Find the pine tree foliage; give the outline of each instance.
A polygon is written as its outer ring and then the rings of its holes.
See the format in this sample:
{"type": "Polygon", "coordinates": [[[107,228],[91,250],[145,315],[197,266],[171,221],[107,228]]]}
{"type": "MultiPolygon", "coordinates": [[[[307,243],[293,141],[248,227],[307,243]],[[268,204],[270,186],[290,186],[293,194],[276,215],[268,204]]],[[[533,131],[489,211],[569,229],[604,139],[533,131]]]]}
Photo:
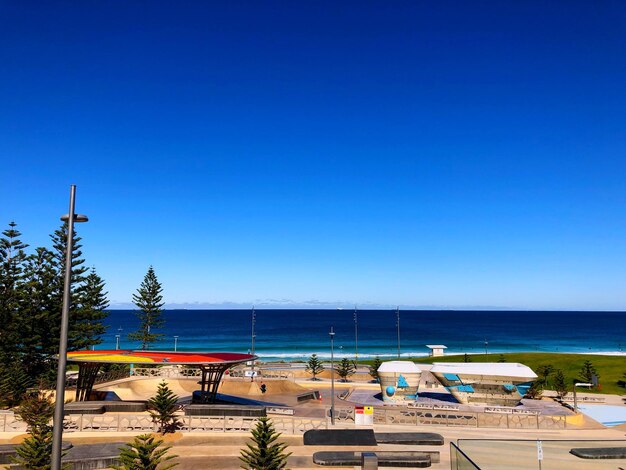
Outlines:
{"type": "Polygon", "coordinates": [[[378,368],[382,365],[382,361],[379,356],[376,356],[373,361],[372,365],[369,366],[369,373],[372,378],[377,382],[380,380],[378,372],[378,368]]]}
{"type": "Polygon", "coordinates": [[[284,469],[287,464],[287,460],[291,453],[284,453],[288,445],[277,441],[281,434],[276,432],[269,418],[265,417],[261,417],[257,422],[256,426],[252,431],[252,443],[247,443],[247,448],[241,450],[241,454],[240,459],[243,463],[242,468],[249,470],[277,470],[284,469]]]}
{"type": "Polygon", "coordinates": [[[0,359],[0,406],[8,408],[14,407],[21,402],[27,390],[33,383],[30,377],[27,373],[18,355],[6,356],[0,359]]]}
{"type": "Polygon", "coordinates": [[[553,383],[553,387],[557,394],[559,398],[564,398],[568,393],[569,389],[566,378],[562,370],[558,369],[554,372],[553,383]]]}
{"type": "Polygon", "coordinates": [[[178,409],[177,401],[179,397],[173,393],[169,388],[167,383],[164,381],[158,385],[157,394],[148,400],[149,411],[154,421],[159,427],[159,431],[163,434],[170,432],[174,432],[180,425],[180,421],[175,413],[178,409]]]}
{"type": "Polygon", "coordinates": [[[106,328],[102,321],[108,316],[106,310],[109,305],[107,298],[104,281],[99,277],[93,267],[89,272],[78,292],[78,296],[81,301],[74,314],[74,326],[70,340],[76,350],[86,349],[102,342],[101,335],[105,334],[106,328]]]}
{"type": "Polygon", "coordinates": [[[340,377],[342,381],[346,381],[350,377],[356,372],[356,367],[353,362],[346,358],[343,358],[338,365],[337,372],[340,377]]]}
{"type": "Polygon", "coordinates": [[[535,380],[528,389],[526,393],[525,398],[534,399],[540,399],[543,393],[543,384],[545,383],[539,380],[535,380]]]}
{"type": "MultiPolygon", "coordinates": [[[[69,227],[68,222],[64,222],[50,237],[52,241],[52,250],[56,266],[60,274],[58,282],[61,287],[60,295],[62,298],[62,288],[64,280],[66,255],[67,253],[67,239],[69,227]]],[[[79,290],[80,286],[85,280],[85,274],[88,269],[84,265],[85,261],[82,257],[81,245],[80,243],[81,239],[78,235],[74,226],[72,245],[71,262],[71,282],[72,290],[74,294],[79,290]]]]}
{"type": "Polygon", "coordinates": [[[17,230],[15,222],[11,222],[8,229],[2,232],[0,239],[0,355],[15,355],[20,334],[19,321],[19,310],[22,299],[21,285],[23,278],[23,266],[26,258],[25,249],[27,245],[20,240],[21,233],[17,230]]]}
{"type": "Polygon", "coordinates": [[[163,446],[163,440],[155,440],[155,436],[148,434],[138,436],[124,447],[120,449],[121,452],[119,457],[121,465],[113,466],[115,470],[167,470],[179,464],[170,462],[178,456],[175,455],[167,455],[172,446],[163,446]]]}
{"type": "Polygon", "coordinates": [[[162,287],[158,280],[154,270],[152,266],[150,266],[136,294],[133,294],[133,302],[139,310],[136,313],[140,321],[139,329],[135,332],[129,334],[129,339],[141,342],[141,350],[147,349],[151,343],[158,341],[164,335],[159,333],[155,333],[154,329],[162,328],[164,324],[162,316],[162,308],[164,304],[162,294],[162,287]]]}
{"type": "Polygon", "coordinates": [[[52,446],[52,427],[50,423],[54,412],[54,406],[52,400],[47,396],[41,393],[36,393],[25,399],[17,410],[17,413],[21,419],[27,423],[29,435],[16,449],[16,456],[12,460],[23,468],[29,470],[48,470],[51,468],[52,446]]]}
{"type": "Polygon", "coordinates": [[[28,257],[25,268],[24,292],[28,299],[22,307],[23,318],[21,323],[22,333],[22,349],[28,360],[26,364],[32,377],[38,376],[45,367],[46,363],[45,359],[46,355],[51,355],[58,351],[58,344],[60,331],[58,327],[61,316],[61,307],[58,303],[58,274],[54,261],[53,253],[45,248],[39,247],[33,254],[28,257]]]}
{"type": "Polygon", "coordinates": [[[583,364],[583,365],[579,373],[579,381],[587,383],[592,383],[594,375],[599,378],[598,374],[592,362],[587,359],[583,364]]]}
{"type": "Polygon", "coordinates": [[[51,427],[50,424],[54,414],[54,403],[50,397],[41,392],[37,392],[32,394],[25,398],[17,409],[16,414],[27,424],[29,431],[38,430],[44,430],[51,427]]]}
{"type": "MultiPolygon", "coordinates": [[[[23,373],[37,382],[43,377],[52,376],[56,364],[53,356],[58,352],[65,268],[67,224],[63,224],[51,237],[52,248],[37,247],[29,255],[25,252],[27,245],[20,240],[20,234],[15,223],[11,222],[8,229],[0,235],[0,393],[5,403],[15,401],[25,388],[23,373]]],[[[100,342],[99,335],[104,332],[103,320],[106,314],[104,309],[108,306],[103,282],[93,270],[87,277],[79,239],[75,233],[72,257],[72,302],[70,306],[68,350],[86,349],[100,342]]]]}
{"type": "Polygon", "coordinates": [[[321,373],[324,369],[324,367],[319,359],[316,354],[312,354],[307,362],[306,367],[306,371],[313,375],[312,380],[317,380],[317,375],[321,373]]]}
{"type": "MultiPolygon", "coordinates": [[[[106,329],[102,323],[106,316],[105,309],[108,305],[104,288],[104,284],[92,267],[91,271],[84,265],[85,261],[82,256],[80,238],[74,229],[71,255],[72,263],[71,285],[72,299],[69,310],[69,318],[68,351],[87,349],[101,342],[98,335],[106,329]]],[[[54,299],[59,313],[62,308],[62,303],[67,245],[68,223],[64,222],[60,228],[56,230],[51,237],[53,244],[53,258],[57,276],[54,299]]],[[[60,330],[54,337],[59,338],[60,330]]]]}
{"type": "Polygon", "coordinates": [[[16,449],[16,456],[12,458],[13,463],[17,464],[22,468],[28,470],[51,470],[52,446],[53,442],[52,435],[52,430],[49,429],[45,431],[35,432],[29,435],[16,449]]]}
{"type": "Polygon", "coordinates": [[[553,365],[549,364],[545,364],[547,365],[542,365],[537,368],[537,374],[539,375],[539,379],[545,384],[547,384],[551,375],[553,374],[555,370],[553,365]]]}

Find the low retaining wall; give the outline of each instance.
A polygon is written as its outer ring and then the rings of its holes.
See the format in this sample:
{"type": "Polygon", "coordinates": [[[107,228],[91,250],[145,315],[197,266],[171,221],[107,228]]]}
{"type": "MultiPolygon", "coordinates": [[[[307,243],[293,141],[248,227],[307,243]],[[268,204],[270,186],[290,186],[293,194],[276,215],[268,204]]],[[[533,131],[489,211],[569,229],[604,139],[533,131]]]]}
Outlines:
{"type": "MultiPolygon", "coordinates": [[[[417,426],[431,425],[457,427],[516,429],[553,429],[582,428],[567,423],[568,418],[574,420],[582,416],[519,415],[509,414],[466,412],[441,410],[384,408],[379,407],[374,409],[374,424],[417,426]]],[[[158,430],[148,413],[106,413],[101,415],[87,414],[72,414],[65,417],[64,427],[66,432],[81,431],[140,431],[150,432],[158,430]]],[[[189,416],[179,415],[182,425],[181,431],[212,431],[225,432],[248,431],[253,427],[257,418],[253,416],[189,416]]],[[[289,434],[300,434],[310,429],[328,429],[329,414],[327,409],[326,418],[310,418],[290,416],[272,416],[272,420],[278,431],[289,434]]],[[[11,413],[1,413],[0,418],[0,432],[26,432],[26,424],[11,413]]],[[[355,424],[354,408],[335,408],[335,418],[337,422],[355,424]]]]}

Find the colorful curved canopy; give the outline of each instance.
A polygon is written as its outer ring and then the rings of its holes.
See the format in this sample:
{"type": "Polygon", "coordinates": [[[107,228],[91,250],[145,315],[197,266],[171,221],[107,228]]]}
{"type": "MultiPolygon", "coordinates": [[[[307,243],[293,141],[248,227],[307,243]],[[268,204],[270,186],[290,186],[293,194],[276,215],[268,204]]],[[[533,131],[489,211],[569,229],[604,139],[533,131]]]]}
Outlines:
{"type": "Polygon", "coordinates": [[[101,350],[99,351],[75,351],[67,353],[67,360],[73,362],[116,363],[124,364],[131,363],[176,364],[190,365],[215,364],[221,363],[226,364],[235,364],[255,360],[257,356],[246,354],[218,352],[177,352],[155,351],[129,350],[101,350]]]}

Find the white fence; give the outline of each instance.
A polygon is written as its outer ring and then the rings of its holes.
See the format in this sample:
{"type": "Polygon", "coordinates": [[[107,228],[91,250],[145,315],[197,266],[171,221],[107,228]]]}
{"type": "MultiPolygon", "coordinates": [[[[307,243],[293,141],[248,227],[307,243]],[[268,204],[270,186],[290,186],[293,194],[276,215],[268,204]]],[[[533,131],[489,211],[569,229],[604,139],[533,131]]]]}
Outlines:
{"type": "MultiPolygon", "coordinates": [[[[566,416],[542,415],[535,413],[512,413],[506,409],[501,412],[492,411],[488,413],[453,410],[434,407],[429,409],[424,407],[416,408],[374,407],[374,424],[417,426],[432,425],[455,427],[495,428],[518,429],[567,429],[566,416]]],[[[337,408],[334,413],[337,421],[347,423],[354,423],[354,408],[337,408]]]]}
{"type": "MultiPolygon", "coordinates": [[[[163,367],[135,367],[132,371],[132,376],[149,377],[179,378],[196,377],[201,377],[201,370],[196,368],[169,366],[163,367]]],[[[260,377],[264,379],[294,379],[294,373],[286,369],[270,369],[258,368],[257,371],[260,377]]],[[[244,377],[246,369],[240,368],[235,368],[228,371],[229,377],[244,377]]]]}
{"type": "MultiPolygon", "coordinates": [[[[457,412],[431,409],[395,409],[378,407],[374,411],[374,424],[417,426],[432,425],[459,427],[519,429],[567,429],[566,416],[533,415],[498,413],[457,412]]],[[[69,415],[65,417],[64,426],[66,432],[85,431],[155,431],[156,427],[149,414],[143,413],[106,413],[101,415],[87,414],[69,415]]],[[[255,425],[256,417],[220,416],[181,416],[181,432],[247,432],[255,425]]],[[[279,432],[290,434],[301,434],[310,429],[328,429],[328,422],[327,418],[311,418],[282,415],[270,417],[279,432]]],[[[26,424],[11,412],[0,414],[0,432],[26,432],[26,424]]],[[[354,408],[335,408],[335,417],[337,422],[355,424],[354,408]]]]}
{"type": "MultiPolygon", "coordinates": [[[[88,414],[79,414],[66,416],[64,422],[64,432],[68,433],[75,432],[150,432],[157,431],[157,427],[149,414],[115,413],[107,413],[98,415],[88,414]]],[[[248,432],[255,426],[257,419],[253,417],[217,416],[181,416],[178,417],[181,423],[180,431],[185,432],[248,432]]],[[[329,426],[325,418],[314,418],[283,416],[272,416],[271,419],[277,431],[286,434],[301,434],[311,429],[325,429],[329,426]]],[[[26,423],[12,413],[1,413],[0,418],[0,432],[26,432],[27,428],[26,423]]]]}

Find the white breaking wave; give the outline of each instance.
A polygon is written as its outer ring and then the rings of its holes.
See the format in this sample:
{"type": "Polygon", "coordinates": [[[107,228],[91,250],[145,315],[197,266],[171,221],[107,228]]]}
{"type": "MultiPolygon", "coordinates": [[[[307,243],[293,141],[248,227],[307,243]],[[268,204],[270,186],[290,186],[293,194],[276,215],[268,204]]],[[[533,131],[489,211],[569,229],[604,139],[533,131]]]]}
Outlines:
{"type": "MultiPolygon", "coordinates": [[[[255,353],[262,359],[308,359],[312,354],[316,354],[319,359],[330,359],[332,355],[328,351],[320,352],[313,351],[307,352],[294,352],[290,353],[278,352],[262,352],[256,351],[255,353]]],[[[390,358],[397,357],[397,354],[381,353],[358,353],[358,359],[372,359],[376,357],[385,358],[385,359],[390,358]]],[[[401,358],[408,358],[427,357],[429,353],[410,351],[411,352],[401,353],[401,358]]],[[[345,358],[352,359],[356,356],[352,353],[339,352],[334,354],[334,359],[341,359],[345,358]]]]}

